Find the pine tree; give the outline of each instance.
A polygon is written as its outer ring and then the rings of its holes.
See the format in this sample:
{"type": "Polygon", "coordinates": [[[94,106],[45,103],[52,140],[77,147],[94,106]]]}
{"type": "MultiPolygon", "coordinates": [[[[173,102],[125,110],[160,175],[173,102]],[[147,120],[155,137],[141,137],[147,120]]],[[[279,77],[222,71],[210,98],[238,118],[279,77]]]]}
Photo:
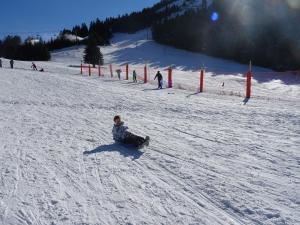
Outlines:
{"type": "Polygon", "coordinates": [[[207,8],[207,0],[202,0],[202,9],[206,10],[207,8]]]}
{"type": "Polygon", "coordinates": [[[97,65],[103,65],[104,62],[102,53],[101,53],[100,49],[97,45],[97,42],[94,36],[90,34],[87,45],[84,52],[84,62],[87,63],[92,64],[94,68],[97,65]]]}

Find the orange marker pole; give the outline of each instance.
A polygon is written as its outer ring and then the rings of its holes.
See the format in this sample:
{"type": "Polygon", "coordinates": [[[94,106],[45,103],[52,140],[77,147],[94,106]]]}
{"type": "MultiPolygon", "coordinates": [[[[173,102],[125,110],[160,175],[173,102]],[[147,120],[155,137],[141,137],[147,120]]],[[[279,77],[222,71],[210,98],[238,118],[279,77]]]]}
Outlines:
{"type": "Polygon", "coordinates": [[[129,78],[129,66],[130,65],[126,64],[126,80],[130,79],[129,78]]]}
{"type": "Polygon", "coordinates": [[[144,83],[147,83],[147,65],[145,65],[144,70],[144,83]]]}
{"type": "Polygon", "coordinates": [[[173,87],[172,74],[172,69],[173,68],[169,67],[168,72],[168,87],[171,88],[173,87]]]}
{"type": "Polygon", "coordinates": [[[204,90],[204,69],[201,69],[200,76],[200,92],[201,94],[204,90]]]}

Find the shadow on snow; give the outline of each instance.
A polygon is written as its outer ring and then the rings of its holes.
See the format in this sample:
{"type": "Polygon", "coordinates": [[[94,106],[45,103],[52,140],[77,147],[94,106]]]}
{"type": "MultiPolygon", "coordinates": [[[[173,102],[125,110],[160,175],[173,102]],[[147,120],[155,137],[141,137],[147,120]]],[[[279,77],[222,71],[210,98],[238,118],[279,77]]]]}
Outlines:
{"type": "Polygon", "coordinates": [[[115,144],[103,145],[98,147],[90,151],[86,151],[82,153],[85,155],[90,155],[105,152],[119,152],[120,154],[121,155],[125,157],[131,157],[133,160],[138,159],[144,154],[144,153],[135,148],[131,147],[126,147],[119,144],[113,143],[115,144]]]}

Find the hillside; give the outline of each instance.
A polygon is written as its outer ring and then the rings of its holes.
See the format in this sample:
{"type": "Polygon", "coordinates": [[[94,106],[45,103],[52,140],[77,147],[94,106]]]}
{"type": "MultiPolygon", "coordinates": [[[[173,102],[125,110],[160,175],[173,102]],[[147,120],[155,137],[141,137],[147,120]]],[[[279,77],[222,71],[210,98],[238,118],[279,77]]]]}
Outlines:
{"type": "Polygon", "coordinates": [[[149,78],[153,79],[154,72],[159,69],[166,75],[164,68],[173,63],[174,69],[174,82],[181,84],[191,80],[191,89],[170,89],[156,90],[154,85],[111,79],[103,66],[104,77],[80,75],[78,66],[81,58],[82,47],[61,50],[52,54],[53,62],[37,62],[38,67],[44,67],[45,73],[31,71],[29,62],[16,61],[16,70],[7,69],[8,62],[4,59],[4,67],[0,71],[0,224],[11,225],[38,224],[90,224],[201,224],[208,225],[223,224],[285,224],[292,225],[300,223],[299,205],[300,163],[299,148],[300,144],[299,109],[300,81],[295,75],[279,76],[277,80],[263,79],[256,74],[273,71],[255,67],[253,97],[245,104],[243,95],[244,89],[244,79],[239,73],[247,70],[246,66],[239,64],[163,46],[145,38],[147,30],[133,35],[116,34],[112,41],[113,45],[102,48],[106,62],[122,68],[125,62],[130,62],[130,68],[140,68],[146,62],[152,66],[149,78]],[[133,133],[151,136],[151,143],[149,147],[141,151],[126,148],[113,142],[111,133],[113,118],[115,114],[120,114],[133,133]],[[203,63],[207,68],[207,88],[204,94],[194,93],[198,83],[198,65],[203,63]],[[225,79],[225,88],[242,91],[241,96],[222,93],[211,85],[225,79]]]}
{"type": "MultiPolygon", "coordinates": [[[[130,76],[134,68],[137,71],[139,76],[143,76],[144,64],[148,65],[150,81],[152,80],[157,70],[161,70],[164,76],[165,82],[167,82],[167,68],[172,65],[173,71],[173,79],[175,87],[192,91],[197,91],[199,87],[199,80],[200,68],[204,67],[206,71],[205,80],[206,83],[205,88],[207,92],[220,94],[221,93],[244,96],[245,90],[245,80],[244,76],[249,69],[248,65],[241,64],[231,61],[212,57],[197,53],[194,53],[159,44],[151,39],[151,33],[148,29],[132,34],[115,34],[112,40],[110,46],[101,47],[101,50],[104,55],[105,63],[103,67],[103,73],[109,74],[109,64],[113,64],[114,71],[119,67],[123,70],[124,77],[126,63],[130,63],[130,76]],[[220,87],[224,81],[226,87],[220,87]]],[[[300,77],[296,76],[292,73],[278,73],[268,69],[259,67],[253,67],[253,92],[256,97],[281,99],[279,98],[296,98],[300,97],[300,77]]],[[[79,65],[82,59],[84,45],[66,49],[55,51],[52,55],[52,61],[70,65],[79,65]]],[[[85,75],[88,72],[86,68],[85,75]]]]}

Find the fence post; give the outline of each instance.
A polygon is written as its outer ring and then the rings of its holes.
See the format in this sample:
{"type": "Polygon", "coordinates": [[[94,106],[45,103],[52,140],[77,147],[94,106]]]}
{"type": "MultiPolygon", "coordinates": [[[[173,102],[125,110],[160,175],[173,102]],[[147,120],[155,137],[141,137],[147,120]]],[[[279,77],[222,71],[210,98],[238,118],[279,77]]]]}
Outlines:
{"type": "Polygon", "coordinates": [[[113,69],[112,64],[110,64],[110,68],[111,78],[113,78],[113,69]]]}
{"type": "Polygon", "coordinates": [[[144,83],[147,83],[148,79],[147,81],[147,65],[145,65],[144,70],[144,83]]]}
{"type": "Polygon", "coordinates": [[[83,67],[82,62],[80,66],[80,72],[82,76],[83,73],[83,67]]]}
{"type": "Polygon", "coordinates": [[[101,66],[99,62],[98,69],[98,76],[101,77],[101,66]]]}
{"type": "Polygon", "coordinates": [[[252,72],[250,71],[248,71],[246,79],[246,98],[250,98],[251,96],[251,84],[252,72]]]}
{"type": "Polygon", "coordinates": [[[130,79],[129,78],[129,66],[130,65],[126,64],[126,80],[130,79]]]}
{"type": "Polygon", "coordinates": [[[205,69],[201,68],[200,77],[200,93],[202,93],[204,88],[204,70],[205,69]]]}
{"type": "Polygon", "coordinates": [[[88,67],[89,71],[89,76],[91,76],[91,65],[89,63],[89,69],[88,67]]]}
{"type": "Polygon", "coordinates": [[[172,70],[171,65],[168,69],[168,88],[172,88],[173,87],[172,76],[172,70]]]}

